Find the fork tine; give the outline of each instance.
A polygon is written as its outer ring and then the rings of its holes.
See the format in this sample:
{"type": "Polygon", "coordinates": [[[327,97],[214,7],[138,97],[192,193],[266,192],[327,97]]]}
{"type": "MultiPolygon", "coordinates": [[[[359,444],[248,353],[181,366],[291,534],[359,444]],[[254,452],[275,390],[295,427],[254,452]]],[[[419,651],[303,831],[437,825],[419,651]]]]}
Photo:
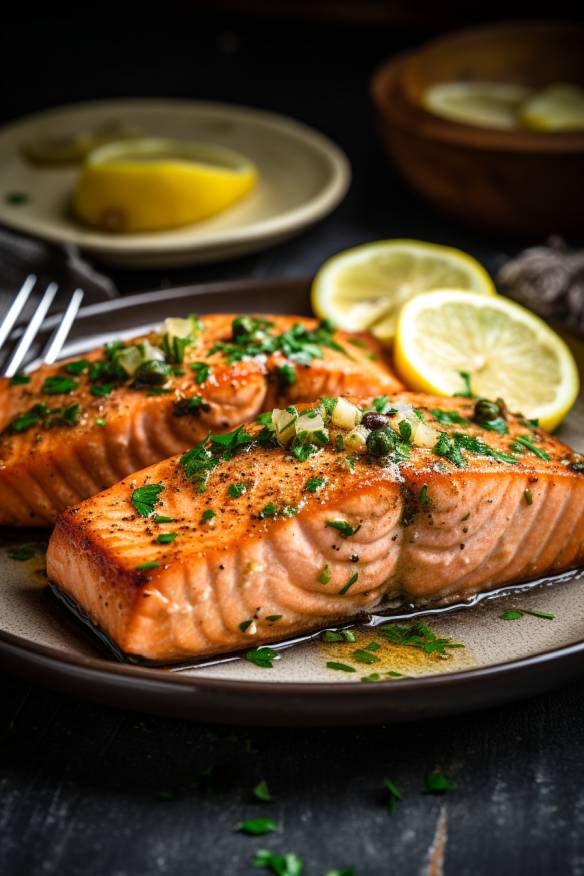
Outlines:
{"type": "Polygon", "coordinates": [[[30,273],[27,277],[5,315],[0,327],[0,349],[1,349],[9,335],[14,325],[26,303],[36,283],[36,276],[30,273]]]}
{"type": "Polygon", "coordinates": [[[72,325],[76,317],[84,296],[84,291],[78,288],[73,293],[64,312],[61,322],[54,331],[46,346],[41,358],[46,364],[51,364],[56,360],[69,333],[72,325]]]}
{"type": "Polygon", "coordinates": [[[12,377],[18,370],[30,348],[42,324],[56,294],[59,286],[55,283],[50,283],[43,295],[12,356],[4,371],[5,377],[12,377]]]}

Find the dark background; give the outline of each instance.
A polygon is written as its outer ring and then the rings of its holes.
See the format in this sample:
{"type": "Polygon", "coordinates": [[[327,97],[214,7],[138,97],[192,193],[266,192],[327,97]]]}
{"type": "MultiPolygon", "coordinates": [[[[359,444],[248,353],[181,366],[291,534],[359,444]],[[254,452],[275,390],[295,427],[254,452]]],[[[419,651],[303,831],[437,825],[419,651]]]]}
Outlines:
{"type": "MultiPolygon", "coordinates": [[[[59,874],[66,876],[147,876],[159,874],[227,876],[254,872],[248,862],[257,848],[296,852],[305,859],[305,876],[323,876],[330,869],[353,866],[356,876],[483,873],[514,874],[584,873],[584,687],[580,685],[504,709],[405,726],[323,730],[222,728],[196,724],[137,716],[79,702],[0,676],[0,875],[59,874]],[[269,814],[282,824],[282,833],[254,839],[233,832],[239,819],[269,814]],[[459,787],[442,797],[423,795],[423,773],[439,764],[459,787]],[[383,777],[392,777],[404,794],[396,812],[390,816],[384,806],[383,777]],[[266,777],[276,798],[271,806],[254,802],[250,789],[266,777]],[[445,846],[434,840],[444,828],[445,846]]],[[[368,77],[382,60],[443,30],[483,18],[486,10],[459,5],[370,3],[212,3],[106,4],[13,9],[1,35],[0,76],[3,86],[0,122],[56,104],[86,99],[138,95],[210,99],[245,104],[288,114],[318,128],[339,143],[352,161],[354,179],[350,194],[333,215],[295,239],[267,252],[221,265],[160,272],[114,272],[113,277],[121,292],[213,279],[311,274],[327,256],[345,247],[381,237],[413,237],[458,246],[474,254],[493,271],[501,257],[535,241],[512,241],[474,232],[436,216],[410,192],[387,165],[374,135],[368,92],[368,77]]],[[[489,4],[490,17],[522,14],[518,4],[489,4]]],[[[553,4],[556,16],[570,9],[569,4],[553,4]]]]}

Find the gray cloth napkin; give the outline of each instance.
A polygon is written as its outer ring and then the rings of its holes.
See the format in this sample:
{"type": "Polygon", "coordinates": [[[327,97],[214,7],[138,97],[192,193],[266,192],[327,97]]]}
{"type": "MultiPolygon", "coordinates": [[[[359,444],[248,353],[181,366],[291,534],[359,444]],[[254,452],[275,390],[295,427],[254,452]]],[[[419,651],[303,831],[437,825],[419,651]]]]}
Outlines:
{"type": "Polygon", "coordinates": [[[95,270],[82,256],[78,248],[70,245],[63,247],[20,235],[0,227],[0,319],[28,274],[36,274],[38,281],[23,316],[23,322],[33,312],[36,302],[50,281],[58,282],[59,292],[51,310],[58,311],[74,289],[80,286],[85,292],[84,305],[117,297],[118,293],[114,284],[109,277],[95,270]]]}

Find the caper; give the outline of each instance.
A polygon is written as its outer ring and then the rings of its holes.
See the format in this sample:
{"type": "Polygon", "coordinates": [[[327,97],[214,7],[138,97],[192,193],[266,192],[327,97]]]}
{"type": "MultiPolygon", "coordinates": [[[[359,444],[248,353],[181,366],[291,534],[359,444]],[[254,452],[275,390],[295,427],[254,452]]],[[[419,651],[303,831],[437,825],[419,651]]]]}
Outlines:
{"type": "Polygon", "coordinates": [[[571,470],[575,472],[580,474],[584,474],[584,454],[574,453],[569,457],[569,466],[571,470]]]}
{"type": "Polygon", "coordinates": [[[387,428],[389,425],[389,419],[386,415],[372,411],[368,411],[363,416],[361,423],[364,427],[370,430],[375,430],[387,428]]]}
{"type": "Polygon", "coordinates": [[[505,412],[498,403],[485,399],[479,399],[476,403],[474,409],[474,415],[473,419],[478,423],[487,422],[491,422],[500,417],[505,418],[505,412]]]}
{"type": "Polygon", "coordinates": [[[152,360],[143,363],[138,369],[135,376],[135,383],[150,386],[161,386],[166,383],[172,374],[172,368],[167,364],[159,360],[152,360]]]}
{"type": "Polygon", "coordinates": [[[369,453],[374,456],[381,457],[386,456],[394,450],[396,441],[395,433],[390,429],[377,429],[370,432],[366,442],[369,453]]]}

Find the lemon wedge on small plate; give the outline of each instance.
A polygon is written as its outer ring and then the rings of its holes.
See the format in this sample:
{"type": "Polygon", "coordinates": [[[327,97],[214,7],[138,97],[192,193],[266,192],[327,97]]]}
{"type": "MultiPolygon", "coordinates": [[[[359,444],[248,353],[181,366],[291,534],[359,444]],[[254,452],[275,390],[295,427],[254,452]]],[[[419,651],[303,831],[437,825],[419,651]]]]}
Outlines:
{"type": "Polygon", "coordinates": [[[437,83],[429,88],[423,96],[423,104],[426,110],[434,114],[460,123],[484,127],[502,129],[510,129],[518,127],[518,114],[521,106],[531,95],[531,90],[521,85],[502,82],[462,81],[437,83]]]}
{"type": "Polygon", "coordinates": [[[528,418],[538,418],[542,427],[550,431],[557,427],[575,402],[579,391],[579,379],[576,363],[565,342],[541,319],[523,307],[501,296],[489,297],[453,288],[420,295],[408,302],[400,312],[394,348],[394,356],[397,369],[410,388],[440,395],[451,395],[466,389],[461,373],[470,374],[470,385],[474,395],[490,398],[503,397],[512,412],[519,411],[528,418]]]}
{"type": "Polygon", "coordinates": [[[114,143],[95,149],[89,154],[81,172],[74,194],[74,210],[78,218],[90,226],[114,233],[132,233],[170,229],[190,224],[222,211],[247,194],[255,185],[258,175],[256,167],[244,155],[222,146],[169,139],[146,138],[114,143]]]}
{"type": "Polygon", "coordinates": [[[394,335],[398,311],[402,305],[416,294],[437,288],[454,287],[489,294],[496,294],[495,288],[487,272],[474,258],[454,248],[412,240],[397,239],[374,242],[343,251],[325,262],[315,277],[312,288],[312,306],[318,316],[332,320],[339,328],[354,331],[370,330],[382,340],[391,341],[394,335]]]}
{"type": "Polygon", "coordinates": [[[523,125],[532,129],[547,132],[557,131],[584,130],[584,89],[574,85],[558,83],[543,90],[535,95],[522,106],[519,116],[520,121],[523,125]]]}

